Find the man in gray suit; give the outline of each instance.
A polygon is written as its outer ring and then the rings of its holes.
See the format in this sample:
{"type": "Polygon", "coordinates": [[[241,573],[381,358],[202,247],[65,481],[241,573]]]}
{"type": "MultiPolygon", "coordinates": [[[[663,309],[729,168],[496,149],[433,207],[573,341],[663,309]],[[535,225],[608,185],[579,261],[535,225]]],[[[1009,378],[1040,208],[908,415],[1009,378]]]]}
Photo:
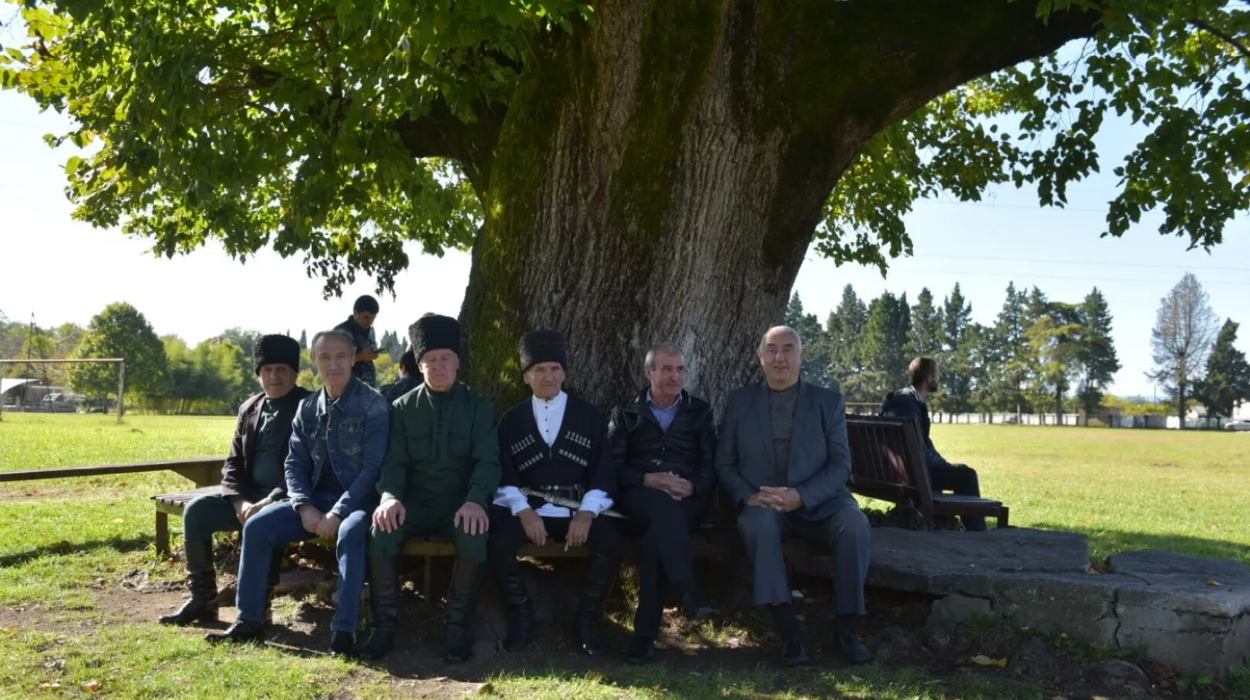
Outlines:
{"type": "Polygon", "coordinates": [[[794,329],[778,325],[764,334],[757,353],[766,381],[733,391],[728,397],[718,445],[716,467],[722,492],[739,508],[737,523],[754,570],[754,603],[769,606],[783,644],[783,663],[791,667],[811,662],[802,641],[796,612],[791,602],[782,549],[782,540],[791,533],[828,545],[832,553],[836,604],[834,644],[848,663],[867,663],[873,655],[855,636],[855,621],[865,613],[863,590],[869,563],[870,525],[847,488],[851,464],[846,430],[844,398],[837,392],[799,381],[803,342],[794,329]]]}

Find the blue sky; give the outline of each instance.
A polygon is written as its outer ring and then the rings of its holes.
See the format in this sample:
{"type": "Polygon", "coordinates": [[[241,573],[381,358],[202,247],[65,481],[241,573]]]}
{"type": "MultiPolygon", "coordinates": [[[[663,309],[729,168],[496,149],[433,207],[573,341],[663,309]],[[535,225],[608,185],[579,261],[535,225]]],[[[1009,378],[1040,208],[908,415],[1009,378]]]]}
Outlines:
{"type": "MultiPolygon", "coordinates": [[[[1120,239],[1100,239],[1106,202],[1114,191],[1114,179],[1103,174],[1071,190],[1067,209],[1041,209],[1031,191],[996,187],[983,202],[921,201],[907,221],[914,243],[914,256],[895,260],[885,280],[876,269],[852,265],[838,267],[810,252],[795,284],[808,310],[824,320],[848,282],[867,300],[887,289],[913,301],[924,286],[940,301],[957,281],[972,305],[974,321],[992,324],[1010,280],[1020,287],[1038,286],[1053,300],[1077,302],[1095,285],[1106,295],[1114,318],[1114,338],[1122,365],[1111,390],[1117,394],[1151,396],[1155,388],[1143,374],[1151,368],[1149,341],[1158,302],[1187,270],[1194,273],[1207,290],[1216,315],[1243,323],[1250,320],[1250,216],[1241,216],[1226,229],[1225,242],[1210,253],[1186,250],[1186,241],[1156,234],[1157,219],[1148,219],[1120,239]]],[[[64,192],[63,164],[73,148],[49,149],[40,136],[62,131],[66,121],[55,113],[40,113],[28,97],[0,90],[0,310],[11,320],[35,320],[42,326],[68,322],[84,324],[110,301],[128,301],[142,311],[160,334],[177,334],[192,344],[232,326],[271,332],[318,330],[343,320],[355,295],[373,292],[373,280],[363,279],[345,291],[344,299],[322,301],[320,281],[307,279],[299,260],[264,253],[240,265],[214,246],[169,261],[148,254],[148,243],[74,221],[64,192]],[[257,289],[281,307],[280,313],[254,303],[257,289]]],[[[397,280],[397,299],[382,298],[380,330],[400,330],[426,310],[457,315],[468,276],[468,255],[452,252],[441,258],[424,256],[413,246],[409,271],[397,280]]],[[[1130,126],[1111,124],[1100,142],[1103,171],[1109,173],[1136,133],[1130,126]]],[[[1250,327],[1243,326],[1238,345],[1250,352],[1250,327]]]]}

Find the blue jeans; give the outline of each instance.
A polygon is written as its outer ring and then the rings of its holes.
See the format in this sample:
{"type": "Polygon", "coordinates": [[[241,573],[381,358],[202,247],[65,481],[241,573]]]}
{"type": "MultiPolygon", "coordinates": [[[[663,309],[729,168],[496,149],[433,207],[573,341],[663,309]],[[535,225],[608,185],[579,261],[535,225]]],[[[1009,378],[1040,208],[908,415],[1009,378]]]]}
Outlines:
{"type": "MultiPolygon", "coordinates": [[[[272,504],[248,520],[243,527],[243,541],[237,588],[238,620],[262,622],[265,607],[268,570],[275,547],[294,541],[313,539],[315,535],[304,530],[299,516],[288,501],[272,504]]],[[[367,550],[371,509],[352,511],[339,527],[336,548],[339,572],[339,603],[331,625],[332,631],[355,632],[357,628],[361,596],[367,570],[367,550]]],[[[328,513],[340,495],[332,492],[315,492],[311,504],[328,513]]]]}

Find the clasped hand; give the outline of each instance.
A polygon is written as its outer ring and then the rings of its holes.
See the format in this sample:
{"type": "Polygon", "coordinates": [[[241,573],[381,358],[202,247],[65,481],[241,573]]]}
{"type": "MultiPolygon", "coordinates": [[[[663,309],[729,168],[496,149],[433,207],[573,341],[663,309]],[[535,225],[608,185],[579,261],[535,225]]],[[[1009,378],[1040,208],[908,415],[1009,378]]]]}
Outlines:
{"type": "Polygon", "coordinates": [[[298,509],[302,527],[308,532],[321,538],[330,539],[336,539],[342,520],[337,514],[332,513],[326,514],[315,507],[310,505],[302,505],[298,509]]]}
{"type": "Polygon", "coordinates": [[[644,486],[663,491],[674,499],[679,501],[691,496],[693,492],[693,486],[690,481],[671,472],[653,472],[644,475],[643,482],[644,486]]]}
{"type": "Polygon", "coordinates": [[[783,487],[761,486],[759,490],[745,501],[747,505],[766,507],[772,508],[778,512],[787,513],[801,508],[804,504],[797,490],[789,487],[783,487]]]}

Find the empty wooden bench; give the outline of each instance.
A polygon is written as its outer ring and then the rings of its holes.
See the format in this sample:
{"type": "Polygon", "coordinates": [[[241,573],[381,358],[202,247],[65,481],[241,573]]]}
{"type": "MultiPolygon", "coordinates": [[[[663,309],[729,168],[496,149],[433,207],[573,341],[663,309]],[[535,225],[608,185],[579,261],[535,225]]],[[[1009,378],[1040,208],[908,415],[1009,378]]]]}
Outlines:
{"type": "Polygon", "coordinates": [[[919,426],[914,419],[877,416],[847,415],[847,426],[852,462],[851,491],[865,496],[900,504],[909,504],[921,514],[926,528],[932,529],[935,516],[954,516],[958,515],[994,517],[998,527],[1008,527],[1009,508],[999,501],[991,499],[932,492],[926,465],[924,443],[919,426]]]}
{"type": "Polygon", "coordinates": [[[195,491],[158,497],[155,523],[157,551],[165,555],[169,554],[168,513],[180,514],[186,503],[197,495],[213,492],[220,481],[222,460],[218,458],[199,458],[186,460],[154,461],[136,463],[22,470],[0,473],[0,482],[4,482],[100,476],[166,471],[177,473],[192,481],[199,488],[195,491]],[[170,503],[161,503],[166,498],[170,499],[170,503]]]}

